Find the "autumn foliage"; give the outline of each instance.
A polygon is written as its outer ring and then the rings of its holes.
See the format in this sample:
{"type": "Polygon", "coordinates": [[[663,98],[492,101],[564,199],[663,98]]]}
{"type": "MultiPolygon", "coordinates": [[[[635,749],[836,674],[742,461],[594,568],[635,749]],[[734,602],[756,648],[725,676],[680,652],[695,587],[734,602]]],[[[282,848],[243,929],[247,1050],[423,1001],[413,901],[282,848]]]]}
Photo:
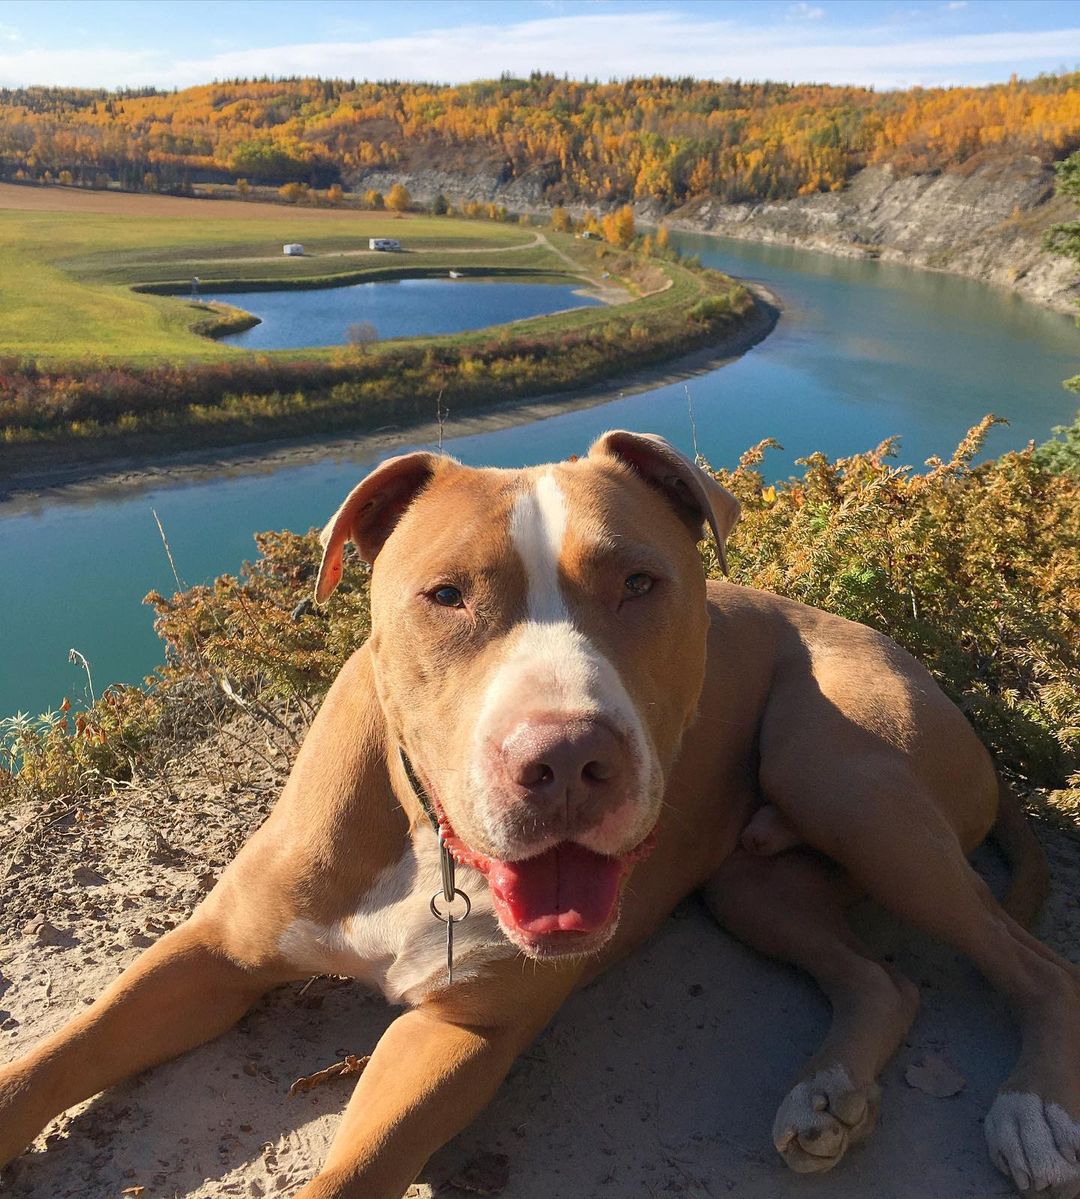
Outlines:
{"type": "Polygon", "coordinates": [[[624,248],[630,245],[636,234],[634,214],[632,208],[628,203],[605,215],[601,222],[601,226],[604,237],[610,243],[624,248]]]}
{"type": "Polygon", "coordinates": [[[183,190],[200,182],[305,183],[313,189],[357,182],[371,169],[440,169],[473,172],[481,162],[505,181],[530,171],[542,178],[549,201],[616,203],[649,199],[673,205],[707,193],[731,201],[781,197],[840,188],[853,172],[866,164],[887,163],[901,173],[964,169],[989,157],[1027,154],[1048,162],[1080,147],[1080,75],[1073,73],[987,86],[880,92],[862,88],[645,77],[607,84],[577,82],[540,74],[453,86],[309,79],[229,81],[168,93],[149,90],[117,92],[51,88],[0,89],[0,178],[107,186],[111,181],[132,189],[183,190]]]}

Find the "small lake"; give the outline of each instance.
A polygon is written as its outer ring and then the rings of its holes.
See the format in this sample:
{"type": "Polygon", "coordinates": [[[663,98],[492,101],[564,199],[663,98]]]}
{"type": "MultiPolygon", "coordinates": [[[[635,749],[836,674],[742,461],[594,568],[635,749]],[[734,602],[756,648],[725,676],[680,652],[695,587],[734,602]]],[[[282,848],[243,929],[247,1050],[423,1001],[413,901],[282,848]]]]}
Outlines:
{"type": "MultiPolygon", "coordinates": [[[[1062,389],[1061,380],[1080,371],[1080,334],[1073,319],[1024,302],[1008,292],[956,277],[782,247],[682,235],[672,240],[710,265],[764,282],[780,296],[786,308],[774,333],[738,361],[689,380],[700,450],[716,465],[734,465],[744,448],[772,435],[785,449],[769,453],[764,468],[773,478],[787,475],[799,456],[818,449],[832,456],[866,450],[892,434],[902,435],[899,461],[920,464],[932,453],[948,455],[970,426],[989,411],[1010,419],[1010,426],[992,430],[986,449],[992,455],[1049,436],[1052,426],[1070,421],[1078,399],[1062,389]]],[[[139,681],[161,658],[161,648],[140,598],[152,588],[170,594],[175,586],[151,512],[156,510],[167,532],[179,572],[190,585],[236,569],[254,554],[253,530],[321,526],[372,462],[361,455],[328,457],[313,464],[74,502],[53,499],[0,518],[0,712],[38,710],[84,693],[82,673],[66,661],[70,646],[89,657],[98,688],[111,681],[139,681]]],[[[693,445],[684,383],[677,383],[533,423],[449,441],[446,448],[466,463],[510,466],[541,462],[584,451],[593,437],[612,426],[659,432],[688,452],[693,445]]],[[[507,285],[492,285],[487,293],[501,298],[507,285]]]]}
{"type": "Polygon", "coordinates": [[[295,349],[341,345],[357,338],[349,335],[355,326],[370,327],[378,340],[457,333],[585,306],[598,306],[601,302],[579,290],[581,285],[436,278],[419,278],[383,281],[317,289],[288,289],[279,291],[209,292],[205,296],[241,308],[260,318],[261,323],[245,331],[220,338],[221,342],[252,350],[295,349]]]}

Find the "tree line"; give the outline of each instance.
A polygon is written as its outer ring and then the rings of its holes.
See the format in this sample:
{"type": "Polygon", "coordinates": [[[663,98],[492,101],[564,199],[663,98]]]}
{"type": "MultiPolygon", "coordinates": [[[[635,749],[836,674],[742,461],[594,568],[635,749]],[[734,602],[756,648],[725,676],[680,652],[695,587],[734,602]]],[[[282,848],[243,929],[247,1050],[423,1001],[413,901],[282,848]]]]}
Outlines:
{"type": "Polygon", "coordinates": [[[838,189],[862,166],[887,163],[900,173],[964,170],[989,160],[1026,154],[1048,163],[1080,148],[1080,72],[979,87],[923,88],[880,93],[868,88],[643,77],[601,85],[540,74],[453,86],[307,79],[228,81],[172,92],[29,88],[0,90],[0,178],[179,192],[206,181],[349,188],[373,169],[476,171],[479,163],[505,181],[528,174],[539,181],[549,202],[609,204],[653,199],[668,207],[708,194],[729,202],[768,199],[838,189]]]}

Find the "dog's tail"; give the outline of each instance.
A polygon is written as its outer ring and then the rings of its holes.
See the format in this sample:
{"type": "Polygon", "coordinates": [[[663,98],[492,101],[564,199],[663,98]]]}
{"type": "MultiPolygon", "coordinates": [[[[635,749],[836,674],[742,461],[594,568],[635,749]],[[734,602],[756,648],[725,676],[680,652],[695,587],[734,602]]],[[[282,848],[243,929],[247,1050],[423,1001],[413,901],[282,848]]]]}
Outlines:
{"type": "Polygon", "coordinates": [[[997,818],[990,834],[1005,857],[1013,875],[1001,904],[1008,914],[1025,927],[1030,926],[1048,896],[1050,888],[1049,868],[1042,847],[1031,826],[1018,797],[1005,781],[999,778],[999,801],[997,818]]]}

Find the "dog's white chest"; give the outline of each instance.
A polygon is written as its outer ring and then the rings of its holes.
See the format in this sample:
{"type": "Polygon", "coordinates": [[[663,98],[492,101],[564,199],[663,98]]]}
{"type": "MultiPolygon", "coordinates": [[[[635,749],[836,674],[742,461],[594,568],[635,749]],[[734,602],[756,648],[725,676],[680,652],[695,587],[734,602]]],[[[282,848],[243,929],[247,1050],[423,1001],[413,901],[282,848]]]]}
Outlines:
{"type": "MultiPolygon", "coordinates": [[[[420,828],[408,843],[400,859],[378,875],[355,911],[328,925],[297,918],[282,934],[278,946],[291,963],[305,971],[351,975],[381,990],[389,1002],[415,1004],[446,983],[446,925],[433,916],[430,905],[433,894],[442,891],[438,844],[433,831],[420,828]]],[[[485,963],[516,953],[499,929],[485,879],[474,868],[457,867],[457,886],[471,897],[471,915],[454,926],[454,981],[474,977],[485,963]]]]}

